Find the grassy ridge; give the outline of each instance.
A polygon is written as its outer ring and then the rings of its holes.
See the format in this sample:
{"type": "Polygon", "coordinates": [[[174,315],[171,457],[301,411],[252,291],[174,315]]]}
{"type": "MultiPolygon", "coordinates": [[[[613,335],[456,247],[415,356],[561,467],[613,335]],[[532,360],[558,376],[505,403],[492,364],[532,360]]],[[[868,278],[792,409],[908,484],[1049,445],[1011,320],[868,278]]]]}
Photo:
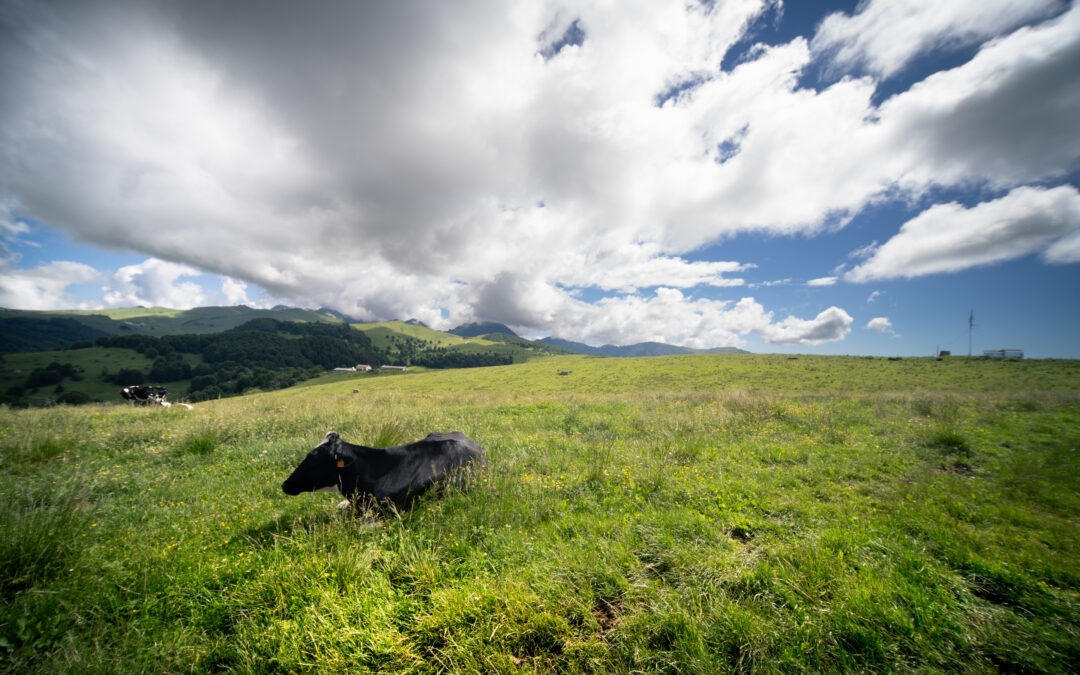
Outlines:
{"type": "Polygon", "coordinates": [[[673,671],[902,669],[1071,671],[1079,664],[1080,493],[1075,454],[1080,441],[1080,384],[1075,363],[698,356],[627,360],[568,358],[505,367],[355,379],[203,404],[191,411],[100,406],[0,412],[0,585],[0,666],[12,672],[347,671],[673,671]],[[485,445],[492,470],[469,491],[425,499],[411,511],[374,522],[341,516],[328,495],[283,496],[279,482],[329,428],[356,442],[420,437],[433,430],[460,430],[485,445]]]}
{"type": "Polygon", "coordinates": [[[450,333],[435,330],[425,326],[398,321],[350,325],[363,332],[371,339],[374,346],[381,349],[393,349],[396,340],[408,339],[419,341],[427,346],[447,349],[467,354],[492,353],[511,357],[515,364],[548,357],[554,354],[568,354],[563,349],[505,334],[495,334],[466,338],[450,333]]]}
{"type": "Polygon", "coordinates": [[[400,321],[390,321],[386,322],[350,324],[355,328],[367,334],[376,348],[385,349],[391,345],[390,337],[398,337],[402,336],[432,343],[434,346],[447,347],[453,347],[462,345],[466,343],[466,339],[459,336],[428,328],[418,324],[411,324],[400,321]]]}

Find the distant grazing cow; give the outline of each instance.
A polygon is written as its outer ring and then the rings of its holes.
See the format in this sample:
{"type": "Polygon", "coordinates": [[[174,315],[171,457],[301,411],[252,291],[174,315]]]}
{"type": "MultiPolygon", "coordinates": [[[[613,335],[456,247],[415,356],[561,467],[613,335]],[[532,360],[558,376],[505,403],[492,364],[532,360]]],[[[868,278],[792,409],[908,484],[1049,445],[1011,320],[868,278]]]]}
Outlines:
{"type": "Polygon", "coordinates": [[[385,448],[373,448],[344,442],[336,432],[330,431],[282,484],[283,491],[290,496],[312,491],[337,491],[348,499],[373,498],[377,500],[389,499],[398,507],[407,507],[412,500],[427,490],[434,483],[459,476],[467,476],[486,467],[486,457],[483,448],[459,432],[449,433],[433,433],[422,440],[409,444],[385,448]]]}
{"type": "Polygon", "coordinates": [[[162,404],[167,394],[167,389],[164,387],[143,386],[142,385],[125,387],[120,390],[120,394],[126,400],[145,405],[154,404],[162,404]]]}

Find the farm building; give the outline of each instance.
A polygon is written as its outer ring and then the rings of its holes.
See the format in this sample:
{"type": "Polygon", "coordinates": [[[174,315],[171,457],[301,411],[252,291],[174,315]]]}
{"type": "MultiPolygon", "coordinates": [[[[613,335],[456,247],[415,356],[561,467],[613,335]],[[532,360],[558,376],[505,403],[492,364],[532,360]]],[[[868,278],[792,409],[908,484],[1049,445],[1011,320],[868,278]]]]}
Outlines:
{"type": "Polygon", "coordinates": [[[352,367],[342,367],[334,368],[332,372],[370,372],[373,370],[371,366],[366,364],[359,364],[352,367]]]}
{"type": "Polygon", "coordinates": [[[388,365],[384,365],[380,367],[380,371],[385,371],[389,370],[396,371],[405,371],[409,370],[407,366],[388,365]]]}
{"type": "Polygon", "coordinates": [[[1021,349],[999,349],[997,350],[984,350],[984,356],[993,359],[1002,359],[1009,358],[1024,359],[1024,351],[1021,349]]]}

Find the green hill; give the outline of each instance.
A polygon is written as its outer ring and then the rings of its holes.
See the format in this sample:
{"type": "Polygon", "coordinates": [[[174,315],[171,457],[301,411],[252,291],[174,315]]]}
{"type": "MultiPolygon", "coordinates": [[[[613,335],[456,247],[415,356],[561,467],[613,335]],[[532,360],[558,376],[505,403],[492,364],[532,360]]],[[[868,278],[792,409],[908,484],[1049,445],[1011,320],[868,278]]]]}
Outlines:
{"type": "MultiPolygon", "coordinates": [[[[333,321],[280,321],[275,317],[299,315],[275,310],[272,318],[259,318],[223,331],[199,333],[97,335],[93,345],[85,340],[79,348],[7,353],[0,365],[0,402],[16,406],[47,405],[59,401],[115,401],[118,387],[130,384],[151,384],[168,386],[171,400],[198,400],[234,396],[250,391],[279,389],[338,367],[350,367],[362,363],[376,367],[389,364],[436,368],[467,368],[518,363],[554,355],[560,350],[513,336],[500,334],[468,339],[405,322],[348,325],[333,321]]],[[[141,316],[135,309],[115,313],[124,320],[141,320],[151,317],[206,322],[222,315],[212,312],[153,312],[141,316]]],[[[27,321],[61,322],[69,330],[71,318],[31,319],[9,318],[12,323],[27,321]]],[[[376,375],[353,373],[338,378],[352,380],[376,375]]],[[[93,332],[79,334],[93,338],[93,332]]],[[[115,320],[99,315],[93,318],[115,320]]]]}
{"type": "Polygon", "coordinates": [[[420,324],[398,321],[352,324],[357,329],[365,333],[376,347],[387,350],[393,363],[403,364],[422,363],[424,352],[437,356],[441,352],[451,359],[489,355],[493,358],[500,358],[509,363],[520,363],[550,356],[571,353],[558,347],[500,332],[468,337],[435,330],[420,324]]]}
{"type": "Polygon", "coordinates": [[[342,320],[325,310],[310,310],[295,308],[255,309],[244,306],[228,307],[204,307],[185,310],[162,308],[122,308],[116,309],[39,311],[0,309],[0,353],[36,351],[67,347],[76,342],[95,339],[101,336],[126,335],[146,335],[157,336],[183,334],[215,333],[234,328],[254,319],[268,318],[278,320],[345,324],[342,320]]]}
{"type": "Polygon", "coordinates": [[[495,322],[477,322],[462,325],[450,330],[450,333],[464,337],[476,337],[496,333],[506,334],[517,337],[516,333],[508,327],[503,324],[495,322]]]}
{"type": "Polygon", "coordinates": [[[367,334],[375,346],[385,349],[397,340],[406,339],[414,340],[438,347],[453,347],[460,346],[466,343],[465,338],[445,332],[435,330],[417,323],[410,323],[395,321],[368,323],[353,323],[353,327],[367,334]]]}

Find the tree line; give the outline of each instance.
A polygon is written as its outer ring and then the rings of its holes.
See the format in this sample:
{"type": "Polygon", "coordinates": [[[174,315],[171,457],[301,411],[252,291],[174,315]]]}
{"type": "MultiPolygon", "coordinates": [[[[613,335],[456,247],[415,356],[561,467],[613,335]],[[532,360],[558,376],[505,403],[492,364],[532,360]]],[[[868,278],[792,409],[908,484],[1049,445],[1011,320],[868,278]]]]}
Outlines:
{"type": "Polygon", "coordinates": [[[131,349],[153,360],[151,367],[145,374],[127,369],[112,376],[114,382],[122,386],[147,381],[158,383],[192,379],[186,396],[195,401],[240,394],[251,389],[270,390],[284,388],[336,366],[361,363],[382,364],[383,356],[366,335],[345,325],[278,321],[273,319],[255,319],[235,328],[218,333],[162,336],[129,335],[98,338],[96,344],[101,347],[131,349]],[[200,355],[203,362],[193,368],[183,354],[200,355]]]}
{"type": "MultiPolygon", "coordinates": [[[[366,334],[343,324],[292,322],[261,318],[219,333],[168,335],[158,337],[138,334],[97,337],[93,343],[82,341],[72,344],[70,350],[94,346],[113,349],[131,349],[152,361],[148,370],[128,367],[112,372],[102,368],[99,379],[120,387],[149,383],[165,384],[190,380],[187,390],[170,393],[196,401],[241,394],[254,389],[268,391],[287,387],[336,367],[366,364],[376,367],[386,364],[417,365],[432,368],[459,368],[510,364],[513,360],[511,355],[492,352],[466,353],[437,347],[432,343],[407,337],[394,341],[385,349],[377,348],[366,334]],[[202,361],[194,366],[186,355],[198,355],[202,361]]],[[[27,405],[26,392],[35,392],[41,387],[55,385],[54,394],[62,394],[61,380],[83,378],[70,364],[56,363],[29,373],[24,384],[13,386],[0,397],[0,403],[27,405]]]]}

